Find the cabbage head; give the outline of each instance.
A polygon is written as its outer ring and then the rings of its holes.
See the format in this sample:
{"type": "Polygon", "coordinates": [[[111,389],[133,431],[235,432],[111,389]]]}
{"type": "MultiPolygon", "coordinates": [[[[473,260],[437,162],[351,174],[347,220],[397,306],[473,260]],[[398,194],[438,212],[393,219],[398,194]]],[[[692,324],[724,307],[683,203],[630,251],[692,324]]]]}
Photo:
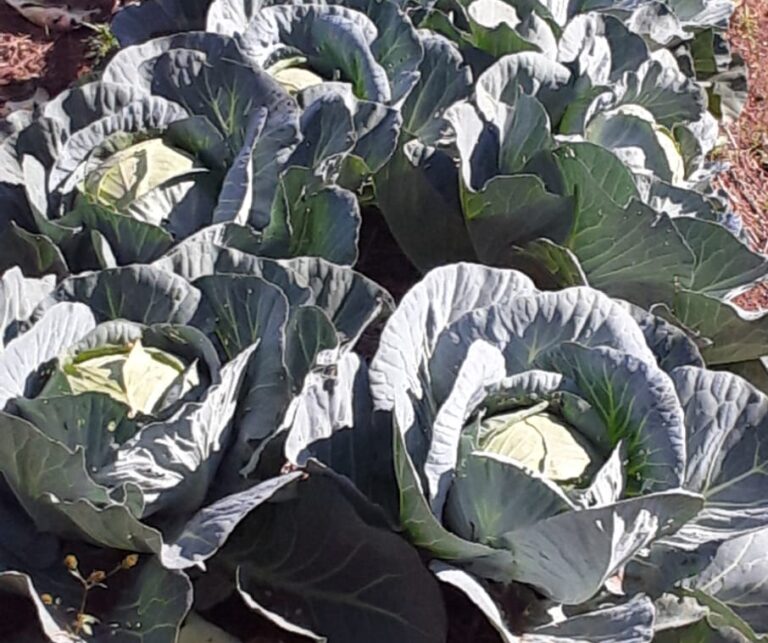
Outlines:
{"type": "Polygon", "coordinates": [[[375,411],[394,425],[394,457],[401,523],[410,540],[431,555],[437,576],[464,590],[503,632],[527,631],[526,614],[534,619],[536,609],[498,610],[483,590],[498,598],[505,593],[498,588],[529,588],[566,611],[557,618],[549,609],[550,633],[585,640],[647,640],[651,638],[600,638],[580,620],[554,627],[561,621],[612,603],[626,616],[649,612],[648,596],[655,599],[706,565],[719,545],[758,531],[768,522],[765,442],[768,429],[768,398],[738,375],[704,369],[698,349],[680,330],[636,307],[586,287],[540,292],[524,274],[463,263],[433,270],[407,294],[385,328],[369,373],[375,411]]]}

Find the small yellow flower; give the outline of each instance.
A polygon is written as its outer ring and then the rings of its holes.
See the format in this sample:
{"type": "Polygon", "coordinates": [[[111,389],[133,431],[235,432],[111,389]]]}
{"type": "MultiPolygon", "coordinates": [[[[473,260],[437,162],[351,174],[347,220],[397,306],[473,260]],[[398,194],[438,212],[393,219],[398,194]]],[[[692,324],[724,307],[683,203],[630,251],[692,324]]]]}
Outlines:
{"type": "Polygon", "coordinates": [[[102,583],[108,577],[105,571],[99,570],[95,570],[91,572],[88,578],[88,582],[94,584],[102,583]]]}
{"type": "Polygon", "coordinates": [[[121,568],[125,570],[131,569],[137,565],[139,558],[139,554],[129,554],[122,560],[121,564],[121,568]]]}
{"type": "Polygon", "coordinates": [[[100,622],[95,616],[83,613],[79,613],[76,617],[75,624],[75,630],[78,635],[81,631],[88,636],[93,636],[93,630],[92,626],[100,622]]]}
{"type": "Polygon", "coordinates": [[[65,557],[64,561],[64,565],[71,571],[76,571],[79,565],[78,560],[74,555],[70,554],[65,557]]]}
{"type": "Polygon", "coordinates": [[[45,593],[40,595],[40,598],[44,605],[48,606],[53,605],[54,601],[53,596],[47,593],[45,593]]]}

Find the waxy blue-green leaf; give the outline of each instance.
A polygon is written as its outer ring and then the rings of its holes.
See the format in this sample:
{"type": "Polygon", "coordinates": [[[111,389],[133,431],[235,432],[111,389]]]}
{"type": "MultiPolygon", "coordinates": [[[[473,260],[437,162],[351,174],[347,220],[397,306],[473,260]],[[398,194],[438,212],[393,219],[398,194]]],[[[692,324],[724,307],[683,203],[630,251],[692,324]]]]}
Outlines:
{"type": "Polygon", "coordinates": [[[460,180],[454,160],[439,149],[425,146],[417,140],[412,140],[401,146],[374,179],[379,206],[398,244],[411,261],[422,271],[458,261],[474,261],[476,257],[463,216],[460,199],[460,180]],[[424,235],[424,229],[435,231],[435,235],[424,235]]]}
{"type": "Polygon", "coordinates": [[[310,173],[302,168],[291,168],[281,177],[276,195],[269,225],[264,229],[261,252],[265,256],[277,258],[308,256],[317,256],[342,265],[351,265],[357,260],[357,244],[360,222],[359,207],[353,193],[334,186],[315,185],[310,173]]]}
{"type": "Polygon", "coordinates": [[[671,373],[686,416],[688,458],[684,487],[704,495],[704,508],[700,515],[672,539],[691,544],[729,539],[761,527],[766,519],[766,504],[762,490],[765,477],[768,473],[768,453],[763,445],[768,406],[763,394],[735,375],[692,367],[681,367],[671,373]]]}
{"type": "Polygon", "coordinates": [[[4,273],[0,279],[0,331],[2,335],[0,342],[4,347],[21,331],[20,324],[28,319],[41,300],[45,298],[55,287],[55,279],[51,276],[40,279],[26,278],[19,268],[12,268],[4,273]]]}
{"type": "Polygon", "coordinates": [[[247,56],[257,64],[265,66],[284,57],[287,52],[299,52],[306,57],[308,65],[332,81],[335,69],[340,70],[343,80],[352,83],[357,97],[384,103],[392,100],[392,92],[385,69],[379,64],[371,50],[371,46],[377,35],[376,26],[363,14],[337,5],[282,5],[264,7],[255,15],[242,35],[243,48],[247,56]]]}
{"type": "Polygon", "coordinates": [[[411,390],[419,397],[430,397],[430,376],[427,368],[441,333],[450,324],[468,311],[507,301],[519,294],[536,292],[532,283],[524,274],[468,264],[457,264],[433,270],[425,277],[419,288],[408,292],[382,333],[379,350],[371,365],[371,380],[373,393],[379,409],[392,410],[398,390],[411,390]]]}
{"type": "Polygon", "coordinates": [[[703,503],[699,495],[682,491],[665,491],[622,501],[612,505],[557,515],[526,528],[511,531],[502,538],[512,555],[515,567],[500,571],[500,576],[531,584],[555,600],[569,604],[576,604],[587,600],[597,593],[606,580],[653,540],[675,531],[698,513],[703,503]]]}
{"type": "Polygon", "coordinates": [[[94,475],[94,480],[107,487],[113,488],[131,484],[141,490],[145,504],[144,517],[165,508],[167,513],[181,514],[198,508],[205,498],[219,464],[228,445],[246,367],[258,347],[252,345],[222,367],[219,377],[199,402],[187,402],[167,420],[147,424],[134,436],[118,448],[108,463],[103,463],[94,475]]]}
{"type": "Polygon", "coordinates": [[[465,461],[457,468],[443,518],[452,531],[467,539],[497,546],[500,537],[507,533],[533,525],[542,520],[577,508],[557,485],[516,461],[496,454],[479,451],[468,455],[465,461]]]}
{"type": "Polygon", "coordinates": [[[96,327],[96,320],[92,312],[85,306],[75,303],[63,303],[52,307],[42,315],[33,328],[11,341],[0,355],[0,407],[4,408],[9,401],[16,397],[23,397],[30,394],[36,383],[34,375],[39,368],[62,353],[67,348],[96,327]]]}
{"type": "Polygon", "coordinates": [[[302,472],[294,472],[278,476],[252,486],[245,490],[222,498],[195,513],[181,531],[172,541],[162,546],[161,559],[164,566],[169,569],[186,569],[196,565],[204,568],[204,563],[216,553],[242,521],[248,517],[249,513],[284,488],[301,478],[302,472]]]}
{"type": "Polygon", "coordinates": [[[753,360],[763,356],[768,338],[768,318],[760,311],[744,311],[728,301],[722,301],[712,296],[680,288],[671,300],[653,307],[652,312],[685,329],[699,345],[702,356],[707,364],[715,366],[753,360]]]}
{"type": "Polygon", "coordinates": [[[635,189],[625,167],[608,151],[589,144],[573,144],[558,150],[558,160],[570,192],[577,198],[574,226],[566,245],[577,256],[591,285],[613,296],[624,298],[642,306],[648,306],[659,301],[669,301],[676,287],[676,279],[687,285],[691,279],[695,258],[670,218],[631,198],[635,189]]]}
{"type": "Polygon", "coordinates": [[[263,505],[255,510],[239,532],[235,533],[219,556],[219,562],[230,568],[236,567],[239,591],[248,604],[255,604],[267,611],[296,626],[342,643],[364,640],[382,643],[395,640],[422,643],[443,641],[446,635],[447,621],[437,582],[420,562],[417,552],[398,536],[380,526],[368,523],[331,477],[312,474],[309,479],[295,485],[295,496],[263,505]]]}
{"type": "Polygon", "coordinates": [[[768,635],[768,616],[765,608],[768,601],[768,557],[765,546],[768,531],[764,529],[733,539],[721,545],[711,562],[702,572],[686,582],[686,586],[717,599],[726,605],[747,622],[758,635],[768,635]]]}
{"type": "Polygon", "coordinates": [[[195,31],[203,28],[211,0],[150,0],[142,5],[132,5],[124,7],[115,15],[111,24],[111,30],[119,42],[121,47],[125,47],[143,42],[153,37],[165,35],[169,33],[195,31]]]}
{"type": "Polygon", "coordinates": [[[596,411],[604,423],[604,430],[612,447],[623,441],[628,449],[626,466],[629,486],[644,491],[660,491],[681,487],[690,460],[686,456],[686,423],[673,380],[651,361],[646,361],[604,346],[588,348],[574,342],[563,342],[560,346],[543,354],[536,362],[542,368],[560,373],[574,384],[579,393],[596,411]]]}
{"type": "Polygon", "coordinates": [[[188,323],[199,305],[200,293],[182,278],[152,267],[138,265],[69,277],[60,283],[47,299],[40,304],[44,308],[55,302],[86,302],[99,321],[122,318],[144,324],[161,323],[188,323]]]}
{"type": "Polygon", "coordinates": [[[141,523],[138,515],[143,508],[138,490],[130,485],[112,490],[97,484],[87,473],[83,448],[71,451],[61,443],[44,435],[40,430],[23,420],[2,412],[0,420],[3,426],[3,456],[0,465],[8,482],[17,494],[26,511],[32,516],[39,528],[80,538],[106,547],[145,552],[159,551],[161,540],[159,532],[141,523]],[[60,483],[63,478],[68,481],[66,492],[62,491],[60,483]]]}

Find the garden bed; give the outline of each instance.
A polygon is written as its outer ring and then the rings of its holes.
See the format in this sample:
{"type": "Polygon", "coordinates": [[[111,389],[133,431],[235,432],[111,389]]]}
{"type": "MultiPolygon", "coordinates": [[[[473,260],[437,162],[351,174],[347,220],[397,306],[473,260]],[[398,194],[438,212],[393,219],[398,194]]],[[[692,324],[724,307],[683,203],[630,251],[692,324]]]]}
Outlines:
{"type": "Polygon", "coordinates": [[[0,0],[0,113],[12,116],[0,124],[0,609],[0,638],[15,641],[198,643],[567,643],[756,642],[768,636],[768,69],[768,6],[761,0],[738,3],[728,32],[726,0],[640,0],[610,5],[517,0],[330,0],[326,1],[168,0],[78,2],[66,10],[93,11],[87,25],[64,31],[33,25],[0,0]],[[749,99],[736,120],[724,119],[744,84],[740,56],[749,68],[749,99]]]}

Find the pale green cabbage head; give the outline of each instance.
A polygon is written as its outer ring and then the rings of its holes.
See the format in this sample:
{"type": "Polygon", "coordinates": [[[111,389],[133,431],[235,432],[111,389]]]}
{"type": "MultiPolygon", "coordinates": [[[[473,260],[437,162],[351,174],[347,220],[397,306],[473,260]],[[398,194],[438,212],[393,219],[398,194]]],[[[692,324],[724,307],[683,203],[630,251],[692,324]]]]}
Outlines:
{"type": "Polygon", "coordinates": [[[77,395],[85,393],[103,393],[128,407],[130,416],[140,414],[149,415],[162,409],[163,402],[172,387],[179,387],[182,396],[200,382],[196,368],[187,373],[188,365],[181,359],[172,354],[156,348],[144,346],[138,339],[123,345],[108,345],[84,351],[67,361],[60,362],[38,397],[43,398],[62,395],[77,395]]]}

